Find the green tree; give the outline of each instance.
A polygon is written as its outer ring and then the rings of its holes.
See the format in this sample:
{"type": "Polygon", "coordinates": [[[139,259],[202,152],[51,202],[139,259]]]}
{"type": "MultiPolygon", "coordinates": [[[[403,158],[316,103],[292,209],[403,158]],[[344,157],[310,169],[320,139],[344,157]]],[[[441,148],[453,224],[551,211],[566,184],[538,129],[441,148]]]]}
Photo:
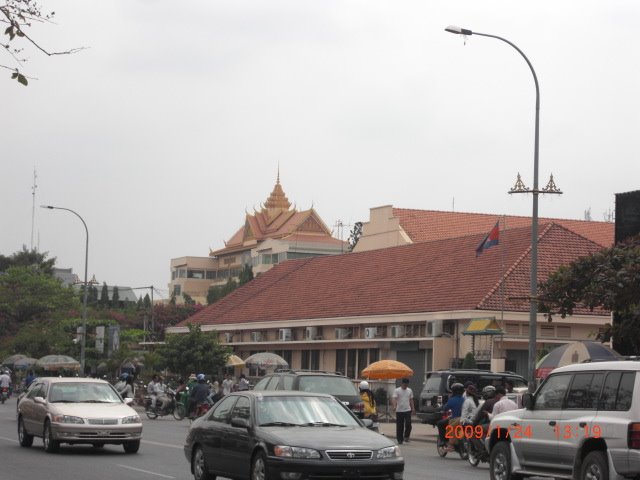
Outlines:
{"type": "Polygon", "coordinates": [[[108,287],[105,281],[103,284],[100,297],[99,304],[102,308],[106,308],[109,306],[109,302],[108,287]]]}
{"type": "Polygon", "coordinates": [[[464,359],[462,363],[462,368],[465,369],[477,369],[477,365],[474,354],[471,352],[467,352],[464,359]]]}
{"type": "Polygon", "coordinates": [[[351,230],[350,235],[348,242],[348,252],[352,252],[359,240],[362,234],[363,222],[356,222],[351,230]]]}
{"type": "Polygon", "coordinates": [[[185,334],[173,334],[166,337],[165,344],[156,351],[162,357],[164,365],[173,372],[185,375],[191,372],[206,373],[217,373],[224,365],[231,351],[228,347],[219,345],[216,332],[202,332],[199,325],[189,325],[189,332],[185,334]]]}
{"type": "Polygon", "coordinates": [[[184,304],[189,305],[195,305],[196,302],[195,301],[191,296],[186,293],[182,293],[184,304]]]}
{"type": "Polygon", "coordinates": [[[149,309],[151,306],[151,302],[149,294],[145,294],[143,301],[143,304],[145,309],[149,309]]]}
{"type": "Polygon", "coordinates": [[[47,275],[52,275],[52,271],[55,264],[56,258],[47,259],[48,252],[39,252],[35,249],[29,250],[24,244],[21,250],[9,256],[0,255],[0,271],[5,271],[10,267],[20,266],[33,268],[47,275]]]}
{"type": "Polygon", "coordinates": [[[111,303],[112,307],[115,308],[119,308],[120,306],[119,291],[117,285],[113,287],[113,289],[111,303]]]}
{"type": "Polygon", "coordinates": [[[238,288],[238,284],[235,279],[229,278],[226,284],[212,287],[209,288],[207,295],[207,302],[209,305],[216,302],[233,291],[238,288]]]}
{"type": "Polygon", "coordinates": [[[78,307],[79,303],[75,294],[71,287],[63,287],[60,281],[31,267],[9,267],[4,275],[0,275],[0,319],[6,319],[0,323],[0,335],[14,332],[16,328],[31,320],[40,319],[47,319],[78,307]]]}
{"type": "Polygon", "coordinates": [[[252,266],[249,264],[245,264],[242,270],[239,275],[239,286],[241,286],[247,283],[253,279],[254,277],[252,266]]]}
{"type": "Polygon", "coordinates": [[[640,237],[635,237],[613,247],[607,248],[593,254],[580,258],[568,265],[562,266],[548,277],[547,281],[540,285],[540,296],[542,300],[539,311],[548,313],[550,322],[553,315],[560,315],[562,319],[571,314],[578,308],[586,308],[592,311],[598,308],[614,312],[614,323],[611,329],[615,349],[620,353],[626,355],[640,355],[640,290],[640,237]]]}

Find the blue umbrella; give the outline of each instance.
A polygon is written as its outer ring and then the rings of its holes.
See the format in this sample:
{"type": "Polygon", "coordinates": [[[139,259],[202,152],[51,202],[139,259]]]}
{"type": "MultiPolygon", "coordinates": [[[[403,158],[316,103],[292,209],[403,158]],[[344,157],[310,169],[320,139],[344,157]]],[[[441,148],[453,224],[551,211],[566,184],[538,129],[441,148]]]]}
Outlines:
{"type": "Polygon", "coordinates": [[[554,349],[537,363],[536,368],[536,378],[545,378],[554,369],[562,366],[589,361],[602,361],[621,360],[622,358],[619,354],[607,346],[599,342],[587,341],[580,341],[562,345],[554,349]]]}

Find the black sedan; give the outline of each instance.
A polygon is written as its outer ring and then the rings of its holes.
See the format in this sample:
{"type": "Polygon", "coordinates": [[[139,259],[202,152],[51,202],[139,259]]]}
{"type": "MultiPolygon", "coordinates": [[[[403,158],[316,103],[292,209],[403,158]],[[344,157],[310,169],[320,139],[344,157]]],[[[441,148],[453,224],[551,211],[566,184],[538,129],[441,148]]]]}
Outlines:
{"type": "Polygon", "coordinates": [[[368,429],[340,402],[330,395],[292,391],[241,391],[225,396],[205,415],[193,422],[187,435],[184,451],[196,480],[212,480],[219,476],[241,479],[260,480],[350,479],[401,480],[403,476],[404,462],[399,448],[392,440],[368,429]]]}

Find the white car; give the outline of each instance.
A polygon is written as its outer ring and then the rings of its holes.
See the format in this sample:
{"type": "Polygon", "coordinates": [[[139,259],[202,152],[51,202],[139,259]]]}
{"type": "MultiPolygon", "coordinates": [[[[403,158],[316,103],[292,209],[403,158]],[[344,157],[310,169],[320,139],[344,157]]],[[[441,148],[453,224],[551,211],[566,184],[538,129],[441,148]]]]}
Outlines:
{"type": "Polygon", "coordinates": [[[106,444],[121,444],[126,453],[136,453],[139,449],[142,436],[142,424],[140,416],[129,406],[131,399],[123,400],[112,385],[104,380],[72,377],[45,377],[36,379],[27,392],[18,402],[18,436],[21,447],[30,447],[35,437],[42,437],[45,451],[52,453],[57,452],[61,443],[74,444],[91,444],[98,449],[106,444]]]}
{"type": "Polygon", "coordinates": [[[555,369],[533,395],[523,394],[523,409],[500,413],[491,422],[487,439],[487,448],[490,453],[490,475],[492,480],[507,480],[529,476],[541,476],[582,480],[599,480],[625,478],[638,478],[640,474],[640,361],[615,361],[577,364],[555,369]]]}

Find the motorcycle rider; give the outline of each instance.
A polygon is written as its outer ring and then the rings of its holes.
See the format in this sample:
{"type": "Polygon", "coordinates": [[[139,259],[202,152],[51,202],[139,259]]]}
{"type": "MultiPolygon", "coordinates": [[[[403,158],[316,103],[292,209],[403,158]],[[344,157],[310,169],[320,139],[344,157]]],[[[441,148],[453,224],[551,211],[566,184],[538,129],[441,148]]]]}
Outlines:
{"type": "Polygon", "coordinates": [[[205,375],[201,373],[196,376],[197,382],[190,392],[190,400],[189,411],[190,415],[194,415],[198,406],[207,400],[210,392],[209,387],[205,380],[205,375]]]}
{"type": "MultiPolygon", "coordinates": [[[[437,422],[440,438],[443,442],[447,442],[446,435],[446,429],[447,425],[454,427],[459,424],[464,400],[463,395],[465,389],[463,384],[459,383],[453,383],[450,388],[452,395],[447,402],[442,408],[443,412],[451,411],[450,417],[441,420],[437,422]]],[[[450,451],[454,450],[454,442],[449,442],[448,450],[450,451]]]]}
{"type": "Polygon", "coordinates": [[[158,381],[155,383],[154,388],[156,394],[156,398],[159,403],[160,401],[160,409],[161,411],[165,410],[171,401],[168,394],[174,394],[176,393],[163,382],[164,378],[158,375],[158,381]]]}
{"type": "Polygon", "coordinates": [[[133,381],[133,376],[129,374],[126,374],[127,376],[125,380],[125,384],[121,391],[119,391],[119,392],[123,398],[135,398],[135,387],[133,381]]]}
{"type": "Polygon", "coordinates": [[[122,397],[126,386],[126,381],[129,375],[129,374],[125,372],[120,375],[118,381],[114,386],[114,387],[118,392],[122,397]]]}
{"type": "Polygon", "coordinates": [[[11,378],[8,372],[9,371],[4,370],[0,376],[0,390],[1,390],[5,388],[7,389],[7,396],[9,396],[9,394],[11,383],[11,378]]]}
{"type": "Polygon", "coordinates": [[[377,415],[376,402],[373,394],[367,381],[362,380],[359,385],[360,397],[364,404],[363,418],[368,418],[375,422],[377,419],[377,415]]]}
{"type": "Polygon", "coordinates": [[[489,419],[492,419],[494,416],[507,411],[515,410],[518,408],[517,404],[506,396],[507,390],[502,386],[497,386],[495,393],[496,393],[495,397],[497,400],[494,405],[492,410],[489,414],[489,419]]]}

